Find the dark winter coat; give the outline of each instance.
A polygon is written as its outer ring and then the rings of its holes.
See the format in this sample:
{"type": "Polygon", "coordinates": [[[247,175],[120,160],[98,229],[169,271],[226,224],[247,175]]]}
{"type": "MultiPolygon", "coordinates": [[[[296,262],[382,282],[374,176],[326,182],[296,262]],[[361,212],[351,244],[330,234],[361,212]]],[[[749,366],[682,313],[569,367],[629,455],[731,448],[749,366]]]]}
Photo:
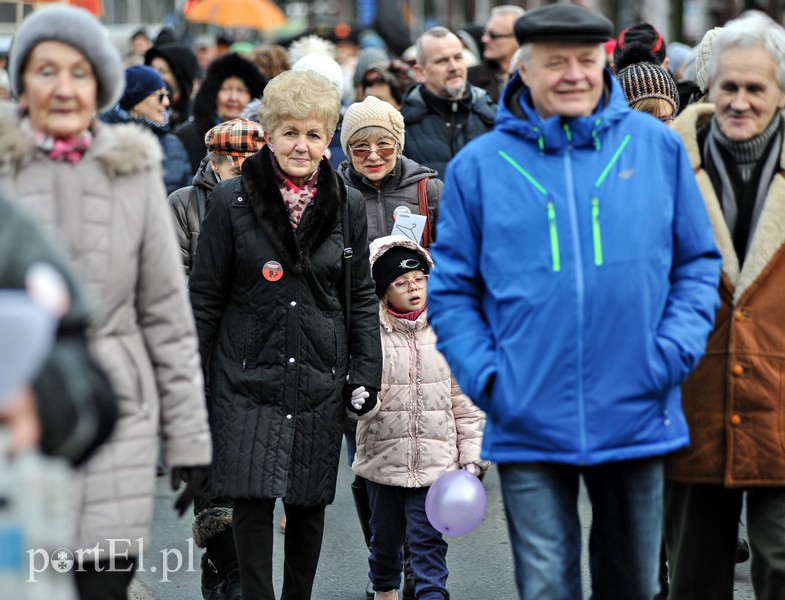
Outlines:
{"type": "Polygon", "coordinates": [[[169,125],[159,125],[148,119],[132,116],[118,104],[109,111],[101,115],[101,120],[109,124],[128,123],[134,123],[154,133],[160,143],[163,154],[162,164],[164,185],[167,193],[171,193],[180,188],[188,185],[193,175],[186,151],[181,141],[171,133],[169,133],[169,125]]]}
{"type": "Polygon", "coordinates": [[[486,91],[494,103],[498,103],[504,86],[500,81],[497,74],[500,66],[494,61],[488,61],[484,60],[479,63],[468,68],[467,71],[467,80],[471,85],[482,89],[486,91]]]}
{"type": "Polygon", "coordinates": [[[186,276],[190,275],[194,260],[201,228],[201,222],[204,218],[206,212],[207,198],[218,181],[216,176],[212,169],[209,158],[205,156],[196,174],[193,178],[191,186],[181,188],[171,193],[168,198],[174,216],[176,232],[186,276]]]}
{"type": "Polygon", "coordinates": [[[429,178],[426,189],[428,201],[431,235],[435,230],[435,225],[438,214],[438,203],[442,188],[442,182],[435,171],[419,164],[401,155],[393,169],[383,181],[382,186],[378,189],[353,168],[348,160],[343,162],[339,169],[339,173],[346,184],[360,191],[365,198],[368,224],[368,239],[369,243],[375,239],[390,234],[394,225],[394,210],[400,206],[408,207],[412,214],[420,214],[418,189],[420,179],[429,178]]]}
{"type": "Polygon", "coordinates": [[[346,405],[343,394],[349,372],[348,383],[379,389],[381,381],[381,354],[377,300],[370,275],[365,204],[357,192],[349,190],[323,158],[314,196],[295,231],[292,227],[274,176],[269,148],[245,160],[241,177],[219,183],[213,191],[200,238],[199,252],[190,277],[191,297],[204,360],[211,354],[208,370],[211,426],[216,446],[211,480],[214,494],[234,498],[286,498],[292,505],[324,506],[334,499],[346,405]],[[347,342],[342,303],[343,207],[348,200],[351,232],[345,236],[354,249],[351,268],[351,341],[347,342]]]}
{"type": "Polygon", "coordinates": [[[423,84],[417,84],[408,90],[402,101],[401,112],[404,118],[406,130],[406,141],[403,154],[412,160],[437,171],[440,179],[444,179],[446,165],[461,148],[473,139],[491,130],[494,124],[496,107],[487,92],[469,85],[462,99],[449,100],[435,96],[426,89],[423,84]]]}

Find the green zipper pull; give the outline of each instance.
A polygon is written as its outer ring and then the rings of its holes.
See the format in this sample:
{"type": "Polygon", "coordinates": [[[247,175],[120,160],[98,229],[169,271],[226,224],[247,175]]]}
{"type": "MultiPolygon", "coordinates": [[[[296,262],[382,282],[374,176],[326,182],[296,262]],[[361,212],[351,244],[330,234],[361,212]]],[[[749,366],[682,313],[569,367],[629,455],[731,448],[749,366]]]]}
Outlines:
{"type": "Polygon", "coordinates": [[[592,197],[592,225],[594,249],[594,261],[596,266],[602,266],[603,264],[602,244],[600,223],[599,218],[600,213],[599,200],[597,197],[592,197]]]}
{"type": "Polygon", "coordinates": [[[555,272],[560,271],[561,267],[558,234],[556,219],[555,208],[553,202],[549,201],[547,204],[547,208],[549,227],[552,258],[552,267],[555,272]]]}

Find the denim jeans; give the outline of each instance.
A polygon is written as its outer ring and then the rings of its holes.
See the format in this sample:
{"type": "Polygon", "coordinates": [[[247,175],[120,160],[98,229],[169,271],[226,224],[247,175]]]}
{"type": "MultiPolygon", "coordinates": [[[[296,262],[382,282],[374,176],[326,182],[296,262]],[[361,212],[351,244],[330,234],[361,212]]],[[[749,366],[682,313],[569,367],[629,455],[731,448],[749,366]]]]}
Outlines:
{"type": "Polygon", "coordinates": [[[594,600],[651,600],[658,591],[659,556],[662,539],[663,489],[663,459],[656,458],[582,467],[549,463],[511,463],[498,465],[515,566],[517,586],[521,600],[574,600],[582,598],[581,553],[581,527],[578,514],[579,481],[582,476],[592,505],[592,522],[589,543],[589,562],[594,600]]]}
{"type": "Polygon", "coordinates": [[[367,486],[371,509],[371,554],[369,558],[370,577],[376,591],[386,591],[399,588],[403,566],[402,554],[404,541],[408,541],[411,567],[414,573],[415,585],[415,597],[422,600],[443,600],[449,598],[446,588],[448,572],[446,561],[447,545],[442,536],[428,521],[425,511],[425,499],[429,488],[404,488],[379,484],[368,480],[367,486]]]}

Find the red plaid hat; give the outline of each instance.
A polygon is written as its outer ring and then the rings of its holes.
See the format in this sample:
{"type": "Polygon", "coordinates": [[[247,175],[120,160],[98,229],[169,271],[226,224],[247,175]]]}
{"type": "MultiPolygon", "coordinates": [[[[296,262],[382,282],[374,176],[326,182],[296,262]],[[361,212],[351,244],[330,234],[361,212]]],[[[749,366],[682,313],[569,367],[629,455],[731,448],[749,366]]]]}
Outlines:
{"type": "Polygon", "coordinates": [[[258,152],[264,145],[263,130],[260,124],[245,118],[236,118],[217,125],[207,132],[204,139],[208,151],[227,156],[235,167],[239,166],[237,158],[246,158],[258,152]]]}

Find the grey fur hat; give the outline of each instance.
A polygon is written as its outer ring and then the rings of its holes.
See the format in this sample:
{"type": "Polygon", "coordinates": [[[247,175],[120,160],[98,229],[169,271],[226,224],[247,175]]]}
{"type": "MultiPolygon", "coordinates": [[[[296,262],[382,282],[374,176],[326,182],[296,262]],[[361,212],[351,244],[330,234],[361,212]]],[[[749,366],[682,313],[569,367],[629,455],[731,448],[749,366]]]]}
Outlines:
{"type": "Polygon", "coordinates": [[[97,112],[103,112],[114,106],[122,96],[125,84],[124,71],[119,51],[108,38],[99,20],[84,9],[62,5],[54,5],[37,10],[24,20],[13,40],[9,56],[9,72],[13,94],[18,98],[23,91],[23,69],[31,52],[38,43],[46,41],[57,41],[72,46],[83,54],[91,63],[97,82],[97,112]]]}

